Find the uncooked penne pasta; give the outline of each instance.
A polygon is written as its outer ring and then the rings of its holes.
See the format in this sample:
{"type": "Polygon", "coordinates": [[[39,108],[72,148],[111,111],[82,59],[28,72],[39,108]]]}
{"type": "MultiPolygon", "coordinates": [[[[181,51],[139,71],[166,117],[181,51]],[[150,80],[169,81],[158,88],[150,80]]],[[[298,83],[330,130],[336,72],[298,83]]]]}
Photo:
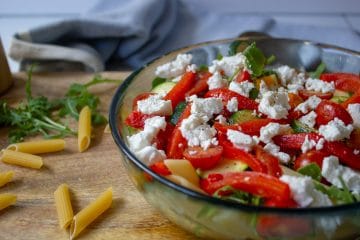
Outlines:
{"type": "Polygon", "coordinates": [[[31,155],[33,154],[19,152],[5,149],[1,151],[0,155],[0,159],[5,163],[17,165],[30,168],[40,169],[43,164],[42,157],[35,155],[31,155]]]}
{"type": "Polygon", "coordinates": [[[84,151],[89,147],[91,138],[91,109],[87,106],[85,106],[81,111],[79,116],[78,129],[78,146],[79,152],[83,152],[84,151]]]}
{"type": "Polygon", "coordinates": [[[166,159],[165,161],[164,159],[164,163],[169,170],[174,175],[180,176],[186,179],[194,185],[199,187],[199,177],[196,172],[196,171],[192,165],[188,160],[182,159],[166,159]]]}
{"type": "Polygon", "coordinates": [[[69,226],[73,218],[73,211],[70,199],[69,189],[67,184],[61,184],[56,190],[54,193],[55,203],[57,211],[59,222],[60,228],[65,229],[69,226]]]}
{"type": "Polygon", "coordinates": [[[4,186],[6,184],[12,180],[14,173],[13,171],[7,171],[9,172],[0,173],[0,187],[4,186]]]}
{"type": "Polygon", "coordinates": [[[110,187],[104,192],[94,201],[87,206],[74,216],[73,220],[70,227],[70,239],[73,239],[78,236],[81,231],[85,228],[99,216],[104,212],[111,206],[112,200],[112,193],[113,195],[112,187],[110,187]]]}
{"type": "Polygon", "coordinates": [[[65,141],[62,139],[51,139],[49,140],[45,140],[31,141],[12,144],[7,147],[8,150],[12,150],[26,153],[35,154],[46,153],[60,151],[64,149],[65,147],[65,141]]]}
{"type": "Polygon", "coordinates": [[[0,210],[1,210],[15,203],[17,198],[15,195],[11,194],[0,194],[0,210]]]}

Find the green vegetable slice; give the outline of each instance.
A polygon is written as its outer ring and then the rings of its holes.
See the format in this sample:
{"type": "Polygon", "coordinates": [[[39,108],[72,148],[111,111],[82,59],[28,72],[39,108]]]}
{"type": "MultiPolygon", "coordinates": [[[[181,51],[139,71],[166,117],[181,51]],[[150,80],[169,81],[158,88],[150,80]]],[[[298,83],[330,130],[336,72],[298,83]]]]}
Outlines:
{"type": "Polygon", "coordinates": [[[181,102],[175,107],[173,114],[170,117],[170,123],[173,123],[171,124],[176,125],[182,113],[186,107],[186,105],[187,105],[185,101],[181,102]]]}
{"type": "Polygon", "coordinates": [[[157,77],[153,79],[152,82],[152,89],[153,89],[159,85],[165,82],[166,80],[165,78],[157,77]]]}
{"type": "Polygon", "coordinates": [[[253,120],[258,118],[254,113],[252,110],[244,109],[245,110],[241,110],[234,113],[230,116],[229,121],[230,124],[235,124],[242,123],[248,121],[253,120]]]}
{"type": "Polygon", "coordinates": [[[291,127],[295,133],[306,133],[315,132],[315,129],[314,129],[310,127],[305,124],[304,124],[297,120],[295,120],[291,122],[291,127]]]}

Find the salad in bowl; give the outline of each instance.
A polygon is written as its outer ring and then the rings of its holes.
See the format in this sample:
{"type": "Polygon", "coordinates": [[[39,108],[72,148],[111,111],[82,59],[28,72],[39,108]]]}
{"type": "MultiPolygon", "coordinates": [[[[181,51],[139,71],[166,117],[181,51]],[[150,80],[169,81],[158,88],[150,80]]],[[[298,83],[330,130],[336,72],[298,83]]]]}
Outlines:
{"type": "MultiPolygon", "coordinates": [[[[262,41],[238,40],[228,41],[215,55],[212,48],[199,52],[196,47],[168,56],[165,61],[158,60],[144,75],[152,76],[145,91],[137,91],[121,101],[128,106],[127,111],[120,113],[121,124],[120,131],[126,148],[125,155],[130,155],[142,169],[142,180],[135,179],[135,183],[150,187],[152,182],[159,181],[172,188],[187,189],[185,195],[193,197],[198,201],[206,200],[208,204],[234,207],[246,212],[266,211],[265,216],[256,216],[255,235],[247,234],[250,238],[264,237],[316,236],[316,230],[311,230],[311,213],[325,209],[340,209],[344,206],[353,206],[359,210],[360,194],[360,78],[358,73],[341,71],[333,72],[326,62],[310,60],[311,71],[297,64],[283,62],[281,57],[262,50],[262,41]],[[279,219],[276,211],[284,211],[286,217],[279,219]],[[299,221],[295,214],[300,214],[299,221]]],[[[332,218],[320,217],[322,222],[316,224],[326,236],[331,236],[345,220],[335,214],[332,218]]],[[[220,233],[221,238],[225,237],[226,233],[220,233]]],[[[247,217],[247,224],[253,221],[247,217]]],[[[181,200],[173,198],[174,203],[181,200]]],[[[171,215],[170,219],[178,218],[171,215]]]]}

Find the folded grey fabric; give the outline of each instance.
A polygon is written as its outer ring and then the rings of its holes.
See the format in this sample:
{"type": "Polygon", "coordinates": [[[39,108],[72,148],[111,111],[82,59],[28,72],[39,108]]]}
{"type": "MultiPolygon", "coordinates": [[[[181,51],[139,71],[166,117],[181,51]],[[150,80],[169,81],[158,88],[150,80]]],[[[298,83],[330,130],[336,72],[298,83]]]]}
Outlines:
{"type": "Polygon", "coordinates": [[[235,12],[227,13],[211,12],[201,7],[196,1],[176,0],[102,0],[83,16],[73,19],[66,20],[33,29],[24,33],[19,33],[14,36],[10,50],[10,56],[14,59],[26,63],[36,61],[48,68],[59,69],[80,68],[97,72],[107,69],[113,69],[120,66],[128,66],[136,68],[161,55],[172,50],[191,44],[212,40],[235,37],[246,31],[254,31],[267,33],[274,37],[297,38],[332,44],[360,51],[360,35],[351,29],[341,28],[333,28],[279,24],[271,18],[258,15],[249,16],[235,12]]]}

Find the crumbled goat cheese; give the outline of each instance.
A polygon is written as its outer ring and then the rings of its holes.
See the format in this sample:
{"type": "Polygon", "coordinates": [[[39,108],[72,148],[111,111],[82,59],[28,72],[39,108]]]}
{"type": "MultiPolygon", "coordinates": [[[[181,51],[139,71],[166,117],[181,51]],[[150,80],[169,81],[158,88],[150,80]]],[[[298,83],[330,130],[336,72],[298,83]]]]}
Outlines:
{"type": "Polygon", "coordinates": [[[261,80],[260,82],[259,91],[259,95],[258,97],[262,98],[266,92],[269,92],[270,90],[265,82],[266,81],[261,80]]]}
{"type": "Polygon", "coordinates": [[[308,78],[305,83],[305,87],[306,89],[307,90],[324,93],[333,92],[335,91],[335,87],[334,82],[326,82],[319,79],[316,79],[308,78]]]}
{"type": "Polygon", "coordinates": [[[310,97],[307,100],[300,104],[294,109],[297,111],[301,111],[303,113],[307,113],[312,110],[316,109],[316,107],[320,104],[321,100],[320,98],[314,95],[310,97]]]}
{"type": "Polygon", "coordinates": [[[280,92],[268,91],[270,92],[265,92],[261,100],[258,108],[261,113],[265,114],[269,117],[275,119],[279,119],[284,118],[288,115],[288,111],[290,107],[288,100],[288,96],[286,92],[280,92]]]}
{"type": "Polygon", "coordinates": [[[303,116],[299,119],[300,122],[308,126],[309,127],[313,128],[314,127],[316,123],[316,119],[317,115],[314,111],[311,111],[311,112],[303,116]]]}
{"type": "Polygon", "coordinates": [[[190,54],[179,54],[176,58],[176,59],[163,65],[157,67],[155,71],[155,75],[164,78],[174,78],[185,73],[186,69],[186,67],[190,64],[192,59],[192,55],[190,54]]]}
{"type": "Polygon", "coordinates": [[[352,170],[351,168],[339,164],[339,160],[338,157],[334,156],[330,155],[332,156],[325,157],[323,160],[321,173],[324,178],[331,183],[336,186],[340,188],[343,188],[343,186],[340,179],[341,178],[348,189],[357,193],[360,193],[360,172],[352,170]]]}
{"type": "Polygon", "coordinates": [[[171,101],[169,100],[165,100],[161,99],[161,95],[157,94],[153,95],[151,95],[147,98],[143,100],[138,101],[137,103],[137,107],[140,112],[146,114],[168,115],[172,115],[172,108],[171,101]]]}
{"type": "Polygon", "coordinates": [[[286,153],[280,151],[280,147],[277,145],[273,143],[268,143],[264,146],[264,150],[271,154],[272,155],[276,157],[280,160],[280,162],[284,164],[288,164],[290,161],[290,155],[286,153]]]}
{"type": "Polygon", "coordinates": [[[211,145],[218,145],[218,141],[215,137],[216,133],[216,130],[212,127],[204,122],[204,118],[198,115],[194,114],[192,114],[188,118],[183,120],[181,124],[180,129],[182,135],[187,141],[189,146],[200,146],[204,149],[208,149],[211,145]]]}
{"type": "Polygon", "coordinates": [[[324,138],[320,138],[316,144],[315,148],[316,150],[320,150],[323,149],[325,141],[325,139],[324,138]]]}
{"type": "Polygon", "coordinates": [[[142,149],[136,152],[135,153],[136,157],[148,166],[149,166],[155,163],[166,159],[166,156],[163,150],[158,150],[156,147],[152,146],[147,146],[142,149]]]}
{"type": "Polygon", "coordinates": [[[251,90],[255,87],[253,83],[246,80],[240,83],[233,81],[231,82],[229,86],[229,90],[233,91],[243,96],[248,97],[251,90]]]}
{"type": "Polygon", "coordinates": [[[286,65],[282,65],[284,66],[281,66],[276,69],[274,69],[278,76],[282,85],[285,86],[290,82],[291,82],[293,81],[291,80],[297,76],[296,70],[286,65]]]}
{"type": "Polygon", "coordinates": [[[311,207],[324,206],[331,206],[332,202],[327,195],[315,189],[312,178],[308,176],[300,177],[293,176],[287,175],[281,175],[280,180],[288,184],[290,188],[292,197],[296,201],[299,206],[304,207],[313,206],[311,207]]]}
{"type": "Polygon", "coordinates": [[[222,99],[213,97],[207,98],[199,98],[191,96],[188,100],[192,101],[191,110],[191,114],[195,114],[197,115],[204,116],[207,120],[207,121],[211,119],[212,118],[214,114],[218,114],[223,110],[223,106],[222,99]]]}
{"type": "Polygon", "coordinates": [[[210,90],[220,88],[226,87],[228,83],[228,81],[222,77],[221,73],[219,71],[215,71],[212,75],[207,81],[207,82],[209,89],[210,90]]]}
{"type": "Polygon", "coordinates": [[[231,98],[229,101],[228,101],[226,106],[229,112],[234,112],[238,111],[238,101],[236,97],[231,98]]]}
{"type": "Polygon", "coordinates": [[[182,77],[182,75],[179,76],[174,78],[171,80],[171,81],[176,83],[180,81],[182,77]]]}
{"type": "Polygon", "coordinates": [[[256,140],[253,139],[252,136],[245,134],[240,131],[233,130],[229,129],[228,131],[227,129],[227,137],[230,142],[232,142],[235,147],[246,151],[248,152],[249,151],[253,148],[252,147],[256,145],[256,140]]]}
{"type": "Polygon", "coordinates": [[[327,123],[329,124],[325,125],[321,125],[319,128],[319,133],[328,141],[336,141],[341,140],[347,138],[349,138],[351,133],[354,127],[350,124],[346,126],[343,121],[338,118],[335,118],[331,121],[327,123]]]}
{"type": "Polygon", "coordinates": [[[241,53],[237,53],[236,55],[232,56],[226,56],[224,57],[220,60],[215,60],[213,61],[211,66],[209,66],[209,71],[210,73],[214,73],[217,71],[224,71],[224,74],[229,77],[233,76],[238,70],[243,68],[245,67],[246,57],[241,53]]]}
{"type": "Polygon", "coordinates": [[[265,143],[269,143],[272,142],[272,138],[277,135],[284,134],[290,131],[291,129],[291,128],[288,123],[284,125],[282,124],[272,122],[268,124],[260,129],[260,135],[259,139],[263,142],[265,143]]]}
{"type": "Polygon", "coordinates": [[[353,126],[356,128],[360,128],[360,103],[357,103],[353,104],[349,104],[347,108],[347,110],[351,116],[353,120],[353,126]]]}
{"type": "Polygon", "coordinates": [[[304,88],[305,87],[301,84],[297,83],[292,83],[294,84],[288,84],[287,87],[289,93],[292,93],[297,94],[299,90],[303,90],[304,88]]]}
{"type": "Polygon", "coordinates": [[[227,120],[223,115],[219,115],[214,119],[217,121],[221,124],[227,124],[227,120]]]}
{"type": "Polygon", "coordinates": [[[303,142],[301,147],[302,153],[306,153],[307,152],[313,148],[316,147],[317,144],[316,141],[312,140],[309,140],[308,136],[306,136],[304,142],[303,142]]]}
{"type": "Polygon", "coordinates": [[[186,72],[191,72],[196,73],[196,71],[198,68],[196,64],[191,64],[186,67],[186,72]]]}

